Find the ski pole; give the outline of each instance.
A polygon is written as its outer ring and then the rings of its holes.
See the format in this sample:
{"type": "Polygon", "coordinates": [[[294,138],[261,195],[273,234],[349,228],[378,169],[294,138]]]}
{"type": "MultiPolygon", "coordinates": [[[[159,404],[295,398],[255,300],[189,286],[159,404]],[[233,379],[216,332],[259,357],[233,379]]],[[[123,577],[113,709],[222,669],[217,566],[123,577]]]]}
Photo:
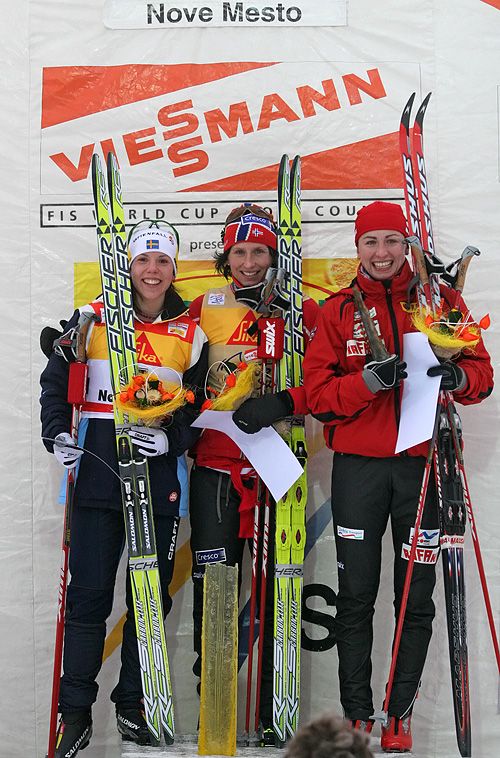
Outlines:
{"type": "Polygon", "coordinates": [[[253,663],[253,651],[255,635],[255,619],[257,587],[257,574],[258,554],[260,531],[260,522],[262,487],[260,478],[257,485],[257,496],[254,508],[254,519],[252,549],[252,573],[250,603],[249,634],[248,635],[248,653],[247,678],[245,729],[248,741],[249,739],[251,700],[253,663]]]}
{"type": "Polygon", "coordinates": [[[464,459],[462,449],[460,442],[456,420],[457,413],[453,401],[447,392],[447,408],[459,470],[461,476],[464,493],[464,501],[471,528],[471,533],[477,565],[490,629],[498,669],[500,674],[500,649],[494,621],[492,609],[477,531],[473,512],[471,499],[465,469],[464,459]]]}
{"type": "Polygon", "coordinates": [[[429,444],[417,508],[412,541],[405,578],[395,634],[390,668],[383,708],[384,724],[388,726],[388,710],[402,633],[413,570],[418,542],[418,535],[420,530],[433,461],[434,450],[437,435],[439,414],[437,412],[432,437],[429,444]]]}
{"type": "MultiPolygon", "coordinates": [[[[57,727],[57,722],[64,636],[64,625],[71,531],[71,524],[76,473],[74,469],[68,469],[67,474],[61,555],[59,579],[58,604],[54,653],[51,704],[47,758],[54,758],[57,727]]],[[[72,338],[75,347],[76,361],[69,363],[69,371],[67,401],[72,404],[71,433],[73,440],[77,445],[78,430],[81,408],[85,399],[87,375],[86,352],[86,339],[90,325],[96,318],[94,314],[82,313],[72,338]]]]}
{"type": "Polygon", "coordinates": [[[257,676],[255,708],[255,729],[257,733],[259,726],[259,717],[262,675],[263,657],[263,649],[265,629],[265,615],[267,592],[267,580],[268,560],[269,538],[270,514],[270,494],[266,489],[264,511],[264,521],[262,535],[261,579],[261,586],[259,610],[259,639],[258,643],[257,676]]]}

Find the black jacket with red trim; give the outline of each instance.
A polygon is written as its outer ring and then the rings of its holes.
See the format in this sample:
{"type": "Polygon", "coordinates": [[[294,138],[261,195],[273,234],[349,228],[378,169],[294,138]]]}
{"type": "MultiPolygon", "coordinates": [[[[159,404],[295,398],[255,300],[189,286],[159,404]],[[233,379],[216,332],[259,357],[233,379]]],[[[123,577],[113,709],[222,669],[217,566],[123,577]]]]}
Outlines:
{"type": "MultiPolygon", "coordinates": [[[[169,515],[179,515],[180,486],[177,474],[177,457],[193,445],[201,432],[190,425],[197,416],[202,399],[202,391],[208,366],[208,346],[205,342],[195,363],[183,373],[184,384],[194,390],[197,397],[195,405],[187,405],[177,410],[164,427],[169,441],[169,450],[167,454],[148,458],[149,477],[154,511],[169,515]]],[[[89,418],[83,443],[86,452],[80,460],[75,491],[75,504],[86,507],[97,507],[121,509],[121,492],[116,449],[115,428],[113,419],[89,418]]],[[[60,432],[69,432],[71,423],[71,406],[67,401],[69,364],[53,351],[40,379],[42,391],[40,399],[41,409],[42,435],[46,448],[53,453],[53,440],[60,432]]],[[[165,302],[165,308],[159,320],[167,325],[169,320],[180,317],[187,310],[180,296],[173,290],[169,290],[165,302]]],[[[76,311],[64,329],[68,332],[78,321],[80,311],[76,311]]],[[[82,421],[81,428],[86,425],[82,421]]]]}
{"type": "MultiPolygon", "coordinates": [[[[394,453],[398,433],[402,388],[382,391],[375,394],[369,390],[362,376],[363,367],[371,359],[365,333],[355,309],[351,288],[345,288],[327,300],[320,312],[316,332],[309,345],[304,362],[304,383],[309,407],[313,416],[324,424],[324,435],[328,447],[339,452],[378,457],[392,457],[394,453]]],[[[406,260],[401,272],[390,281],[375,281],[358,269],[355,281],[379,329],[387,350],[403,358],[403,334],[416,331],[406,307],[412,272],[406,260]]],[[[467,386],[463,391],[454,393],[455,400],[463,404],[478,403],[491,393],[493,386],[493,371],[490,358],[481,339],[473,350],[464,350],[456,360],[467,376],[467,386]]],[[[426,442],[409,449],[407,455],[427,455],[428,446],[426,442]]],[[[450,291],[444,286],[441,291],[445,301],[450,301],[450,291]]],[[[458,307],[467,308],[462,300],[458,307]]]]}

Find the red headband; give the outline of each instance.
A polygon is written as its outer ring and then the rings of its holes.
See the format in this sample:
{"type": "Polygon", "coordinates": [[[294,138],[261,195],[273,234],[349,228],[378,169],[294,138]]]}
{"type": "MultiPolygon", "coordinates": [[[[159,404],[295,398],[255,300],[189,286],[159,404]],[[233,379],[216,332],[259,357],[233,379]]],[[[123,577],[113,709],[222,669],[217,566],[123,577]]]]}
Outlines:
{"type": "Polygon", "coordinates": [[[376,201],[366,206],[363,206],[358,213],[355,222],[355,245],[361,236],[369,231],[382,230],[386,230],[397,231],[406,237],[408,233],[407,228],[407,222],[403,212],[399,205],[392,203],[380,201],[376,201]]]}
{"type": "Polygon", "coordinates": [[[224,232],[224,252],[229,251],[231,247],[239,242],[250,242],[263,244],[275,250],[277,246],[277,239],[274,225],[271,220],[249,213],[226,225],[224,232]]]}

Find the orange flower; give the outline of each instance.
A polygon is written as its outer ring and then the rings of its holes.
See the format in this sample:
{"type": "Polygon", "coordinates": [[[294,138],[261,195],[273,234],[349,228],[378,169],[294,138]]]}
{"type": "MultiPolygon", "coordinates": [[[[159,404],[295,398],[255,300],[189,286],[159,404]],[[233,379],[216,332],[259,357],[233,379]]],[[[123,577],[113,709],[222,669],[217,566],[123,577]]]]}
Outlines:
{"type": "Polygon", "coordinates": [[[201,411],[203,411],[207,410],[211,408],[213,404],[213,401],[210,399],[206,399],[208,400],[205,400],[201,407],[201,411]]]}
{"type": "Polygon", "coordinates": [[[189,390],[185,393],[185,398],[187,402],[193,404],[195,400],[195,396],[193,391],[189,390]]]}
{"type": "Polygon", "coordinates": [[[234,374],[230,373],[226,378],[226,387],[231,388],[235,387],[236,383],[236,378],[234,374]]]}

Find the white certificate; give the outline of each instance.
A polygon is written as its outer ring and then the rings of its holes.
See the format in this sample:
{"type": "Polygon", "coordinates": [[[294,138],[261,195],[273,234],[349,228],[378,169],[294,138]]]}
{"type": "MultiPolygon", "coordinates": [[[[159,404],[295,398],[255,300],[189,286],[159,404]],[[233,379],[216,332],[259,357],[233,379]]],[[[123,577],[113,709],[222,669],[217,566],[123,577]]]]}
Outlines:
{"type": "Polygon", "coordinates": [[[238,446],[265,484],[276,501],[284,495],[302,474],[303,470],[296,457],[281,437],[273,427],[264,428],[255,434],[247,434],[239,429],[232,420],[232,411],[215,411],[205,410],[191,425],[198,428],[208,428],[222,432],[229,436],[238,446]]]}

